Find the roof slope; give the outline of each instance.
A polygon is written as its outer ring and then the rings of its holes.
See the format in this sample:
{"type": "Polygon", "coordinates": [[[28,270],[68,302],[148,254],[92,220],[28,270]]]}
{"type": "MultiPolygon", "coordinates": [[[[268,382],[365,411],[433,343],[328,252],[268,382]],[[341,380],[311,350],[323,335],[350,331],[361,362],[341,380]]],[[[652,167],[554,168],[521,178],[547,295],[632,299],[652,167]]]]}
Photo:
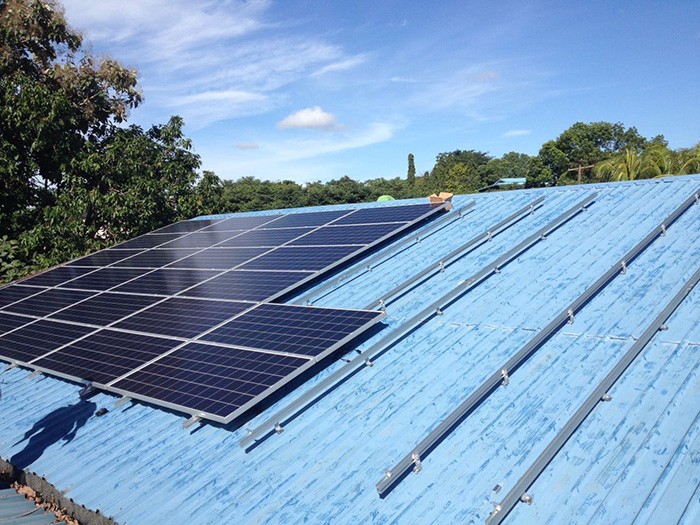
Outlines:
{"type": "MultiPolygon", "coordinates": [[[[43,476],[75,500],[123,523],[153,523],[176,515],[181,522],[210,523],[229,517],[239,523],[341,522],[346,523],[424,523],[483,522],[568,419],[694,271],[700,262],[700,205],[691,208],[577,314],[574,321],[555,334],[511,377],[509,385],[494,391],[424,459],[421,473],[408,475],[386,498],[380,500],[374,484],[491,374],[700,187],[700,175],[657,180],[458,196],[453,199],[457,210],[474,201],[473,211],[318,299],[316,305],[362,308],[436,259],[538,197],[545,196],[541,208],[395,300],[387,309],[386,327],[359,348],[364,349],[595,190],[599,195],[593,204],[427,322],[293,419],[282,434],[272,436],[247,453],[237,444],[246,432],[344,364],[337,362],[239,429],[207,425],[182,431],[184,416],[141,404],[113,407],[114,397],[100,393],[90,401],[111,411],[100,417],[93,416],[69,439],[50,430],[52,417],[68,418],[85,408],[78,403],[79,386],[49,377],[27,378],[27,370],[13,369],[0,376],[0,455],[43,476]],[[25,434],[43,420],[43,429],[29,451],[25,434]]],[[[518,504],[506,522],[545,523],[601,521],[618,523],[697,522],[700,507],[700,289],[695,288],[610,392],[613,401],[598,405],[531,488],[532,505],[518,504]]]]}

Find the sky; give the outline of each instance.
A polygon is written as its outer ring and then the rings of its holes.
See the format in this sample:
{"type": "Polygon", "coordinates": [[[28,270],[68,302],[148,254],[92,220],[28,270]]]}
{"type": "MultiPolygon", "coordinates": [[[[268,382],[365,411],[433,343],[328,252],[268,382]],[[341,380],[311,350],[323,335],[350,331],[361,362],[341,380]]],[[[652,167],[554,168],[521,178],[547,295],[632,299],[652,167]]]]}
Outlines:
{"type": "Polygon", "coordinates": [[[700,139],[700,2],[676,0],[654,1],[506,1],[276,0],[122,0],[118,1],[63,0],[68,23],[83,34],[88,50],[99,56],[110,56],[138,72],[145,103],[132,111],[128,122],[147,128],[180,114],[204,168],[227,180],[250,175],[265,180],[325,181],[347,175],[358,180],[407,176],[407,154],[413,153],[418,174],[431,169],[439,152],[474,149],[499,157],[511,150],[536,155],[543,142],[555,138],[575,122],[619,121],[648,137],[663,134],[673,148],[694,146],[700,139]]]}

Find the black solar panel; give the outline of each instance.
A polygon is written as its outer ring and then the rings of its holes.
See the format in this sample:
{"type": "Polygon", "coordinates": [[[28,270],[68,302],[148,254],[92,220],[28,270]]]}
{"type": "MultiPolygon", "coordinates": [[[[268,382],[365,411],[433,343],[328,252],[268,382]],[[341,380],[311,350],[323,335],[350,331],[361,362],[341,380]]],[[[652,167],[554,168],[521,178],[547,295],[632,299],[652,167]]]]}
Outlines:
{"type": "Polygon", "coordinates": [[[220,246],[233,247],[276,247],[298,237],[299,237],[313,230],[313,228],[292,228],[288,229],[268,229],[252,230],[235,237],[221,244],[220,246]]]}
{"type": "Polygon", "coordinates": [[[183,221],[169,225],[154,231],[153,233],[188,233],[203,229],[220,221],[217,220],[189,220],[187,221],[183,221]]]}
{"type": "Polygon", "coordinates": [[[94,272],[96,268],[85,268],[79,267],[66,266],[62,267],[58,267],[21,281],[24,284],[35,286],[43,286],[52,287],[90,272],[94,272]]]}
{"type": "Polygon", "coordinates": [[[191,343],[154,363],[115,383],[114,388],[188,409],[204,412],[225,418],[276,384],[309,361],[305,359],[195,343],[191,343]]]}
{"type": "Polygon", "coordinates": [[[105,384],[138,367],[179,345],[181,342],[176,340],[109,330],[100,330],[94,334],[61,349],[36,361],[32,365],[60,373],[72,377],[99,383],[105,384]]]}
{"type": "Polygon", "coordinates": [[[135,255],[141,252],[141,250],[127,250],[107,249],[67,263],[72,266],[85,266],[100,267],[107,266],[135,255]]]}
{"type": "Polygon", "coordinates": [[[400,225],[388,223],[388,224],[363,225],[345,226],[329,226],[323,227],[313,232],[306,236],[291,242],[289,246],[334,245],[367,245],[396,230],[400,225]]]}
{"type": "Polygon", "coordinates": [[[239,346],[315,357],[343,340],[368,323],[381,318],[381,311],[343,310],[327,308],[308,307],[280,304],[262,304],[241,315],[217,329],[203,336],[203,340],[239,346]]]}
{"type": "Polygon", "coordinates": [[[183,236],[178,238],[162,246],[162,248],[207,248],[220,243],[241,234],[242,232],[198,232],[183,236]]]}
{"type": "Polygon", "coordinates": [[[152,248],[177,239],[183,236],[183,233],[160,234],[154,233],[152,234],[147,234],[116,245],[113,249],[137,249],[152,248]]]}
{"type": "Polygon", "coordinates": [[[45,288],[38,288],[13,284],[11,285],[0,289],[0,308],[6,307],[6,306],[41,292],[45,290],[45,288]]]}
{"type": "Polygon", "coordinates": [[[320,270],[334,263],[355,252],[357,248],[353,246],[340,246],[312,247],[281,247],[270,252],[241,266],[242,269],[259,270],[302,270],[315,271],[320,270]]]}
{"type": "Polygon", "coordinates": [[[259,216],[240,217],[236,217],[224,220],[206,228],[202,231],[224,231],[247,230],[259,227],[263,225],[272,224],[274,220],[283,216],[281,215],[257,215],[259,216]]]}
{"type": "Polygon", "coordinates": [[[59,310],[67,307],[94,295],[93,292],[59,289],[49,289],[39,294],[27,298],[17,303],[6,307],[6,310],[17,313],[40,317],[47,316],[59,310]]]}
{"type": "Polygon", "coordinates": [[[278,272],[244,271],[235,270],[223,274],[181,294],[182,296],[206,298],[252,301],[263,301],[277,293],[282,291],[311,275],[311,272],[278,272]]]}
{"type": "Polygon", "coordinates": [[[270,250],[269,248],[212,248],[192,255],[169,266],[175,268],[207,269],[224,270],[231,269],[270,250]]]}
{"type": "Polygon", "coordinates": [[[30,322],[34,321],[34,319],[17,315],[13,315],[8,313],[0,312],[0,336],[30,322]]]}
{"type": "Polygon", "coordinates": [[[197,249],[154,249],[152,250],[144,251],[128,259],[116,263],[115,267],[157,268],[161,268],[197,252],[197,249]]]}
{"type": "Polygon", "coordinates": [[[27,363],[77,339],[95,330],[93,328],[46,320],[38,320],[0,338],[0,357],[10,360],[14,360],[27,363]]]}
{"type": "Polygon", "coordinates": [[[190,287],[197,285],[221,272],[216,271],[202,270],[169,269],[163,269],[154,271],[123,285],[117,287],[113,291],[162,295],[175,295],[190,287]]]}
{"type": "Polygon", "coordinates": [[[289,214],[269,224],[263,226],[263,228],[279,228],[296,227],[321,226],[348,214],[350,210],[341,210],[339,211],[333,211],[306,213],[295,213],[289,214]]]}
{"type": "Polygon", "coordinates": [[[123,268],[109,267],[97,270],[91,267],[92,273],[63,284],[59,287],[66,288],[103,291],[119,285],[142,275],[150,270],[146,269],[132,268],[123,268]]]}
{"type": "Polygon", "coordinates": [[[336,221],[334,224],[344,225],[355,224],[369,224],[395,222],[411,222],[429,213],[434,207],[428,204],[416,204],[418,205],[391,206],[360,209],[351,214],[336,221]]]}
{"type": "Polygon", "coordinates": [[[55,314],[50,317],[52,318],[100,326],[105,326],[117,321],[162,299],[157,297],[143,295],[121,294],[107,292],[93,297],[55,314]]]}
{"type": "Polygon", "coordinates": [[[116,328],[187,338],[192,338],[210,329],[228,319],[251,307],[250,303],[178,298],[170,298],[116,324],[116,328]]]}

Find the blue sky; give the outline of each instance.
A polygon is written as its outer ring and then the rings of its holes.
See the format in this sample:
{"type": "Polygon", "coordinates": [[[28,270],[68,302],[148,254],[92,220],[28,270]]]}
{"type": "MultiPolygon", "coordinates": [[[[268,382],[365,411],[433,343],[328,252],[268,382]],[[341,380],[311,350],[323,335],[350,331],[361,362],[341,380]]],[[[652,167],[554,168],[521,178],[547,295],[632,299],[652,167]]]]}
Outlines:
{"type": "Polygon", "coordinates": [[[689,147],[700,141],[700,1],[479,2],[467,1],[276,1],[124,0],[118,1],[64,0],[68,22],[82,33],[95,54],[106,54],[139,71],[145,102],[131,114],[130,122],[147,127],[177,114],[185,118],[186,130],[206,168],[229,180],[248,175],[264,179],[304,182],[350,176],[356,179],[405,176],[408,153],[414,153],[418,173],[431,169],[439,152],[471,148],[499,156],[511,150],[535,155],[543,142],[555,137],[576,121],[620,121],[649,137],[663,133],[672,147],[689,147]]]}

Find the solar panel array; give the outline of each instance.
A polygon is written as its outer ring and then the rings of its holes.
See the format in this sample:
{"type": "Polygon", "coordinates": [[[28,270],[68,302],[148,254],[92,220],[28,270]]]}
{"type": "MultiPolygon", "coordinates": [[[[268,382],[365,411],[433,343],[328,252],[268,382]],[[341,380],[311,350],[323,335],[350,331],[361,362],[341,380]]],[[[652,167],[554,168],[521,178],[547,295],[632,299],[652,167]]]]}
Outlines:
{"type": "Polygon", "coordinates": [[[367,209],[241,217],[219,220],[202,220],[179,222],[0,289],[0,359],[74,380],[91,383],[100,388],[225,423],[262,400],[382,318],[383,312],[310,307],[270,303],[439,211],[425,204],[367,209]]]}

